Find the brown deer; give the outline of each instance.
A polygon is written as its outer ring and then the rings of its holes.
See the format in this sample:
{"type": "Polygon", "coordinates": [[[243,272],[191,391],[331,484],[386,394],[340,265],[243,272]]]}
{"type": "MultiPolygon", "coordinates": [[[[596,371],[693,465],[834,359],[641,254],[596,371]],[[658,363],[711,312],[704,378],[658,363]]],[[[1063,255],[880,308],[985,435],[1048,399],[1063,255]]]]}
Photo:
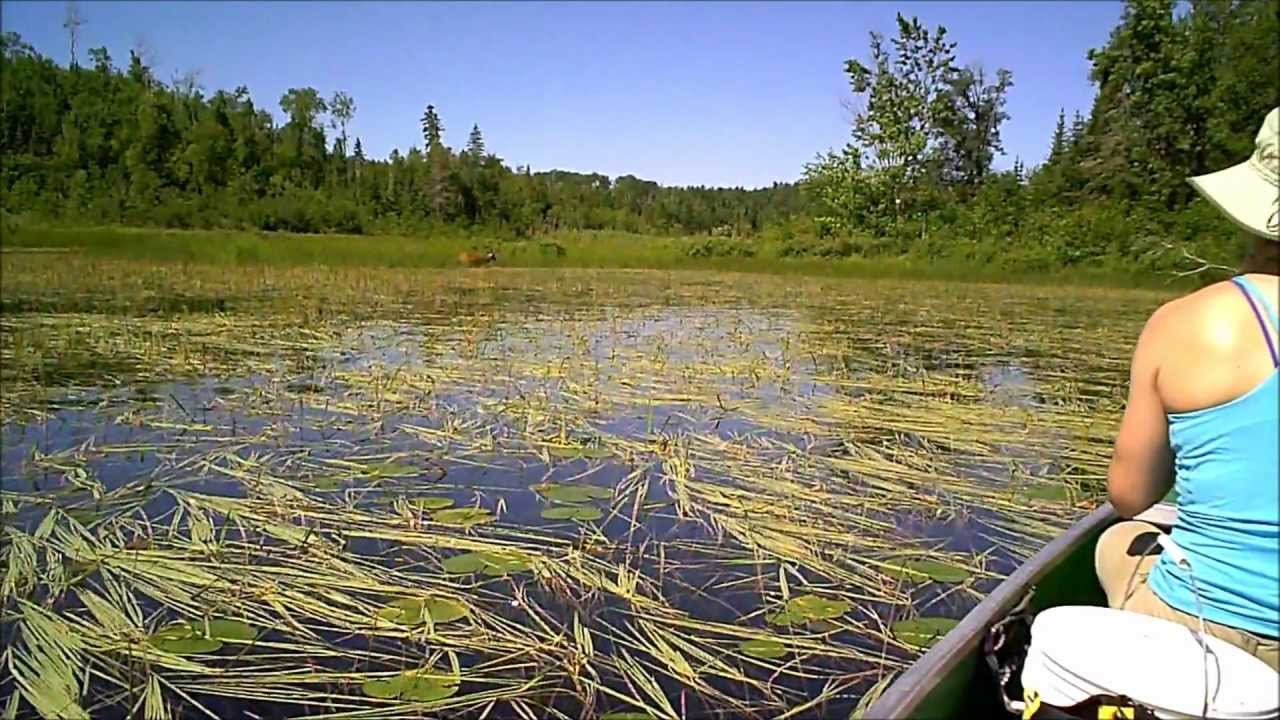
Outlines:
{"type": "Polygon", "coordinates": [[[490,249],[486,252],[470,251],[465,251],[460,254],[458,259],[461,264],[468,267],[480,267],[497,261],[497,257],[494,250],[490,249]]]}

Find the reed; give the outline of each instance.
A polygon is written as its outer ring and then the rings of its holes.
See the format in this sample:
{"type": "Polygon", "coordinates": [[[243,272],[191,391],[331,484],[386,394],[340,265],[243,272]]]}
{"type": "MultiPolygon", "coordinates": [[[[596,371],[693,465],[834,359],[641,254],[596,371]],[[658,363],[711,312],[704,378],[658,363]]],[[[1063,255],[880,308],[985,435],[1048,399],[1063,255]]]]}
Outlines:
{"type": "Polygon", "coordinates": [[[243,711],[294,717],[849,717],[932,641],[922,630],[961,616],[1016,565],[1101,498],[1110,435],[1123,405],[1126,349],[1161,294],[1133,291],[778,278],[724,274],[489,268],[482,271],[295,266],[241,268],[41,254],[5,254],[0,292],[0,406],[4,518],[0,562],[7,717],[219,717],[243,711]]]}

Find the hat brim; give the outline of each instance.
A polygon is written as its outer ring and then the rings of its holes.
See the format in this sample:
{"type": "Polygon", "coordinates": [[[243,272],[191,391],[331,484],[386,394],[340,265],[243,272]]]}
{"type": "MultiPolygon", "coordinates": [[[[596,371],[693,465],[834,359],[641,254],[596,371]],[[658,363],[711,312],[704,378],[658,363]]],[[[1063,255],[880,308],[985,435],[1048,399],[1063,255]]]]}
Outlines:
{"type": "Polygon", "coordinates": [[[1280,241],[1280,230],[1277,226],[1277,212],[1280,208],[1280,189],[1265,180],[1246,162],[1216,172],[1189,178],[1189,182],[1208,200],[1238,225],[1252,234],[1275,241],[1280,241]]]}

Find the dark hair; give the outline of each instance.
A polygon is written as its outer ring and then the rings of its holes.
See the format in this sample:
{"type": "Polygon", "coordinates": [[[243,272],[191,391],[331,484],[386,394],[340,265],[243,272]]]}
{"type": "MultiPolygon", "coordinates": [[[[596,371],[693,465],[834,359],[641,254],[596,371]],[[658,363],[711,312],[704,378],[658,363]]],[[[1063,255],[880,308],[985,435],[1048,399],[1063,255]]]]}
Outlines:
{"type": "Polygon", "coordinates": [[[1255,235],[1249,235],[1252,241],[1240,269],[1241,273],[1255,273],[1280,275],[1280,242],[1255,235]]]}

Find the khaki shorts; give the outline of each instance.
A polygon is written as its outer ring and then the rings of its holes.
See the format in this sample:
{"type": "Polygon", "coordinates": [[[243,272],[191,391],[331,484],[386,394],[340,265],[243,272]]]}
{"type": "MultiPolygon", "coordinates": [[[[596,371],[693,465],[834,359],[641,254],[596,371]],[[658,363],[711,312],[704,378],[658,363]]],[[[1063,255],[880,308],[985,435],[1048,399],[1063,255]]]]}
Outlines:
{"type": "MultiPolygon", "coordinates": [[[[1139,521],[1126,521],[1115,524],[1103,533],[1095,548],[1095,567],[1100,582],[1107,596],[1109,607],[1133,611],[1171,621],[1193,628],[1199,628],[1198,618],[1168,605],[1153,593],[1147,582],[1149,573],[1157,558],[1159,549],[1154,540],[1163,532],[1154,525],[1139,521]]],[[[1206,620],[1204,624],[1208,634],[1238,647],[1266,662],[1273,669],[1280,669],[1280,641],[1206,620]]]]}

